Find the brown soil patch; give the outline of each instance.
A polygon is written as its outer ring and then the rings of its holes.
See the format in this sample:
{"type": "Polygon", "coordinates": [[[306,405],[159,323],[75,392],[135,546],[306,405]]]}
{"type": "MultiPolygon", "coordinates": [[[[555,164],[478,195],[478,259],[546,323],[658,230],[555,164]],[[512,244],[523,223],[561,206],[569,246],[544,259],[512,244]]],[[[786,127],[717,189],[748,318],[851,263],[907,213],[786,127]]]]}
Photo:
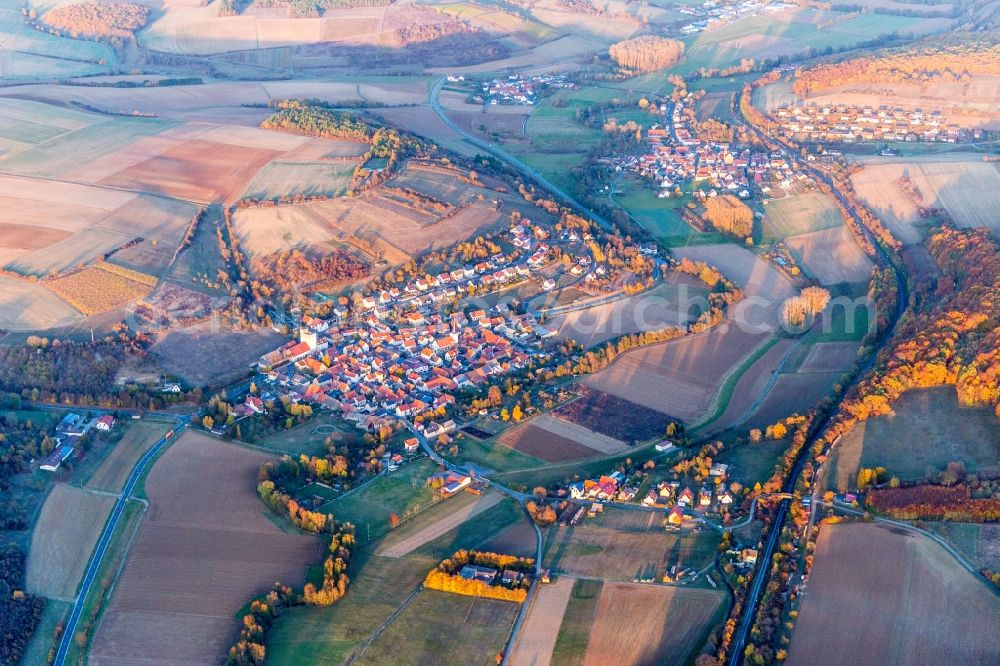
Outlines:
{"type": "Polygon", "coordinates": [[[26,225],[10,223],[2,223],[0,227],[0,248],[22,249],[33,250],[43,248],[69,237],[70,233],[62,230],[31,225],[26,225]]]}
{"type": "Polygon", "coordinates": [[[576,580],[566,577],[561,577],[554,584],[541,586],[537,595],[532,602],[510,657],[510,663],[514,666],[548,666],[551,662],[552,653],[558,636],[558,630],[570,598],[576,580]]]}
{"type": "Polygon", "coordinates": [[[498,440],[501,445],[540,459],[546,462],[558,462],[594,457],[598,452],[584,445],[573,439],[556,434],[533,423],[531,423],[509,430],[498,440]]]}
{"type": "Polygon", "coordinates": [[[890,664],[992,664],[1000,652],[1000,600],[979,580],[963,569],[945,550],[929,539],[874,524],[825,525],[820,531],[811,578],[789,652],[788,664],[818,665],[843,663],[845,655],[850,655],[849,661],[860,666],[890,664]]]}
{"type": "Polygon", "coordinates": [[[33,532],[27,567],[27,588],[29,592],[64,599],[73,598],[107,518],[115,502],[115,497],[95,494],[60,483],[55,485],[46,499],[33,532]]]}
{"type": "Polygon", "coordinates": [[[803,362],[799,369],[800,372],[842,372],[848,370],[856,360],[860,343],[852,341],[838,342],[816,343],[812,345],[808,355],[803,362]]]}
{"type": "Polygon", "coordinates": [[[795,413],[801,414],[814,405],[828,393],[841,376],[842,372],[811,372],[809,373],[783,374],[779,376],[767,397],[746,423],[747,427],[763,427],[795,413]]]}
{"type": "Polygon", "coordinates": [[[873,268],[873,264],[857,243],[849,229],[844,225],[790,237],[785,241],[798,261],[825,286],[845,282],[863,282],[869,279],[873,268]]]}
{"type": "Polygon", "coordinates": [[[151,505],[94,640],[90,658],[92,665],[133,663],[154,656],[165,663],[214,663],[222,660],[239,627],[234,614],[250,597],[267,589],[275,580],[298,586],[322,550],[322,540],[314,536],[287,534],[277,527],[255,493],[259,465],[269,457],[198,434],[185,433],[153,467],[145,483],[151,505]]]}
{"type": "Polygon", "coordinates": [[[172,331],[157,341],[152,350],[163,365],[164,369],[194,384],[219,383],[243,376],[251,364],[263,354],[276,348],[286,341],[285,337],[266,329],[251,332],[234,330],[223,324],[214,317],[204,322],[172,331]]]}
{"type": "Polygon", "coordinates": [[[537,551],[537,534],[529,521],[524,519],[505,529],[485,543],[479,545],[477,549],[481,551],[511,554],[518,556],[535,558],[537,551]]]}
{"type": "Polygon", "coordinates": [[[708,590],[684,589],[622,583],[605,583],[598,601],[594,621],[583,666],[602,666],[609,663],[625,665],[656,664],[683,664],[694,650],[724,597],[721,593],[708,590]]]}
{"type": "Polygon", "coordinates": [[[256,173],[268,162],[280,155],[278,151],[258,149],[195,139],[103,179],[100,183],[135,189],[203,202],[234,200],[243,192],[256,173]]]}

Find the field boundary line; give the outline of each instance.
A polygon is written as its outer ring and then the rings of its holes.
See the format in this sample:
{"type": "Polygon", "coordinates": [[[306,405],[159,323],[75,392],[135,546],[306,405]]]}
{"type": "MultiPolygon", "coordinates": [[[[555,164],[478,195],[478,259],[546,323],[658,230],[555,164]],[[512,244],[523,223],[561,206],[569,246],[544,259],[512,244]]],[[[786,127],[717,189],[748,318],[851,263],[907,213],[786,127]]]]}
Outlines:
{"type": "Polygon", "coordinates": [[[688,428],[692,433],[702,429],[716,421],[724,414],[732,397],[732,393],[742,376],[774,346],[782,339],[772,332],[770,336],[763,341],[740,360],[738,364],[730,369],[723,377],[718,390],[714,392],[711,407],[699,421],[688,428]]]}
{"type": "Polygon", "coordinates": [[[422,583],[408,595],[408,596],[386,619],[352,655],[345,663],[346,666],[354,664],[364,653],[371,644],[391,625],[398,619],[399,615],[403,612],[423,589],[422,583]]]}

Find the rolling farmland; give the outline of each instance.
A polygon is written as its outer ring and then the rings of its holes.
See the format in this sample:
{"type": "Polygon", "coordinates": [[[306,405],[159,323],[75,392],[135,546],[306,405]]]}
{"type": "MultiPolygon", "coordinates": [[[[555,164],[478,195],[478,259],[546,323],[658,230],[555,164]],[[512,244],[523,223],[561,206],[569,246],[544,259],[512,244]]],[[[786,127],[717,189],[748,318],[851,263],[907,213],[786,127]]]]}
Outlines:
{"type": "Polygon", "coordinates": [[[942,547],[924,537],[872,524],[823,525],[815,552],[815,563],[789,653],[788,664],[838,664],[846,653],[859,665],[897,663],[991,663],[1000,649],[1000,638],[992,629],[1000,624],[1000,601],[983,584],[961,567],[942,547]]]}
{"type": "Polygon", "coordinates": [[[89,662],[96,664],[122,663],[153,653],[166,660],[206,662],[220,660],[237,631],[236,612],[249,597],[269,587],[276,580],[299,585],[323,546],[316,536],[287,534],[277,527],[254,493],[258,466],[268,457],[201,435],[186,432],[154,465],[145,483],[151,505],[93,642],[89,662]]]}
{"type": "Polygon", "coordinates": [[[72,600],[109,514],[115,502],[114,496],[96,494],[64,484],[56,484],[47,497],[33,532],[27,571],[27,587],[29,592],[59,599],[72,600]]]}
{"type": "Polygon", "coordinates": [[[995,235],[1000,235],[1000,223],[995,213],[1000,205],[1000,173],[996,164],[982,161],[981,157],[956,153],[937,156],[906,158],[868,158],[863,161],[865,168],[851,178],[859,195],[874,212],[889,225],[893,233],[906,243],[919,243],[922,235],[916,225],[920,220],[919,207],[944,208],[959,227],[988,226],[995,235]],[[905,174],[919,193],[919,200],[907,194],[900,185],[900,180],[905,174]]]}

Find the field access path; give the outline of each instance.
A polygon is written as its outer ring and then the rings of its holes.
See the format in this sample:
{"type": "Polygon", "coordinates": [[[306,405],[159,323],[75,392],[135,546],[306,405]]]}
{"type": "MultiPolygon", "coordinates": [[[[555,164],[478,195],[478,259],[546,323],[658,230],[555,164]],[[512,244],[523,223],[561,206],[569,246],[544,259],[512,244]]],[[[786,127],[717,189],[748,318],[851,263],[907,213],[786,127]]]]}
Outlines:
{"type": "Polygon", "coordinates": [[[117,495],[117,500],[94,550],[73,604],[73,609],[63,631],[54,661],[55,666],[64,666],[68,651],[76,633],[76,627],[82,614],[86,600],[89,595],[104,556],[131,494],[139,480],[143,475],[148,464],[153,460],[172,438],[186,428],[191,421],[197,413],[181,416],[172,415],[176,420],[176,426],[155,443],[138,461],[129,476],[121,493],[117,495]]]}

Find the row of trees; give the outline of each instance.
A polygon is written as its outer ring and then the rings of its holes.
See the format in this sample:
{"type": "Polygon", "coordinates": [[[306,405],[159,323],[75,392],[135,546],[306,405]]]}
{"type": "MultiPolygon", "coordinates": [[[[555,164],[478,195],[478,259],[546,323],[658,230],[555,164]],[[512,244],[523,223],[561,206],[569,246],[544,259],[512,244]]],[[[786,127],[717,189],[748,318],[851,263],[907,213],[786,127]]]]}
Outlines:
{"type": "Polygon", "coordinates": [[[873,509],[897,519],[906,520],[932,519],[963,522],[990,522],[1000,520],[1000,498],[973,498],[971,486],[964,484],[949,487],[936,485],[923,484],[914,486],[891,488],[880,488],[869,491],[866,498],[866,504],[873,509]]]}

